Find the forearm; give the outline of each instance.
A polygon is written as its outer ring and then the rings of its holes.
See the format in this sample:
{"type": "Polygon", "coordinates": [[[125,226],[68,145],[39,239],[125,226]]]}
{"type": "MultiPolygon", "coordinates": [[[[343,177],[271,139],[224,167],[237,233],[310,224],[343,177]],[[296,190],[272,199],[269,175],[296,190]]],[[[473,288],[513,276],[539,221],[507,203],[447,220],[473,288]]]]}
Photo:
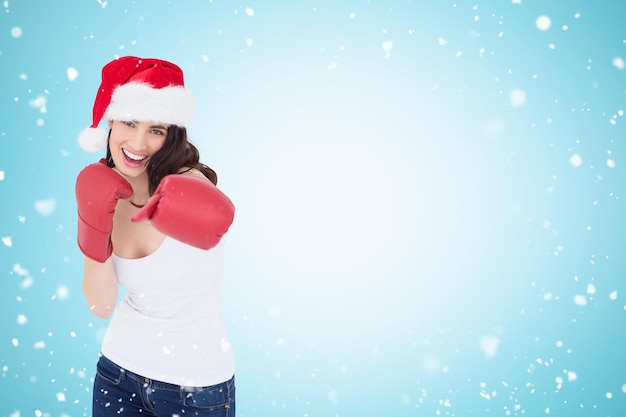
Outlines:
{"type": "Polygon", "coordinates": [[[107,259],[104,263],[97,262],[85,256],[84,263],[83,292],[91,312],[98,317],[105,319],[109,317],[116,305],[118,296],[118,285],[115,271],[111,258],[107,259]]]}

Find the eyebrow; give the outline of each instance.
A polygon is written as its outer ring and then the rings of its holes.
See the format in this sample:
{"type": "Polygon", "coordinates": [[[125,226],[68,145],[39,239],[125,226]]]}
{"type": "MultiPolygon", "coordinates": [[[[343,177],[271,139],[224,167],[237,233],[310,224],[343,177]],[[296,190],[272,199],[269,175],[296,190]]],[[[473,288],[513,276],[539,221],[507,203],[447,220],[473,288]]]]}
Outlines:
{"type": "MultiPolygon", "coordinates": [[[[168,125],[152,125],[148,127],[151,128],[156,128],[161,129],[168,130],[168,125]]],[[[137,120],[133,120],[133,123],[138,124],[144,123],[142,122],[137,120]]]]}

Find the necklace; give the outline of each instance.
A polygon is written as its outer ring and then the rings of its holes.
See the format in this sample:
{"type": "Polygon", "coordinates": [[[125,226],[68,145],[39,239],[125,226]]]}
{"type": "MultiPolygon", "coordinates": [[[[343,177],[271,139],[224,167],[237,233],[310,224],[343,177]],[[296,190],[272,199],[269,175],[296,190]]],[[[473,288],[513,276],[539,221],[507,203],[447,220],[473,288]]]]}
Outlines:
{"type": "Polygon", "coordinates": [[[137,208],[142,208],[146,205],[144,204],[140,205],[135,203],[131,200],[129,200],[130,204],[137,208]]]}

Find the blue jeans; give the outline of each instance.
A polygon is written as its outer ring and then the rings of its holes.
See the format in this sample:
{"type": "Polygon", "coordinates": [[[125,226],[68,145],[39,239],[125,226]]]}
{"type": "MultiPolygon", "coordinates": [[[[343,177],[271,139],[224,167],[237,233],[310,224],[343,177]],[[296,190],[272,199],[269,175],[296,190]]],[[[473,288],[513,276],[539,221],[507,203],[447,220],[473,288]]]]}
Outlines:
{"type": "Polygon", "coordinates": [[[235,392],[234,377],[227,381],[216,385],[204,387],[188,387],[152,380],[133,373],[120,367],[102,355],[97,364],[97,371],[94,383],[93,398],[93,417],[113,416],[118,417],[152,416],[163,417],[180,416],[235,417],[235,392]]]}

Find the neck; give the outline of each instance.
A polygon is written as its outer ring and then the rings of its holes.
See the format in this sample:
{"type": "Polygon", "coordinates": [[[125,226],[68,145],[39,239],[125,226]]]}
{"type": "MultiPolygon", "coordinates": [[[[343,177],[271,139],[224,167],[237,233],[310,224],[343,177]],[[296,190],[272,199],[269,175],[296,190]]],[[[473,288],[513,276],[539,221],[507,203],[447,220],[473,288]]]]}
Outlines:
{"type": "Polygon", "coordinates": [[[133,189],[133,194],[129,200],[128,199],[129,203],[135,207],[140,208],[144,206],[150,197],[148,179],[147,175],[141,175],[137,177],[125,177],[130,184],[133,189]]]}

